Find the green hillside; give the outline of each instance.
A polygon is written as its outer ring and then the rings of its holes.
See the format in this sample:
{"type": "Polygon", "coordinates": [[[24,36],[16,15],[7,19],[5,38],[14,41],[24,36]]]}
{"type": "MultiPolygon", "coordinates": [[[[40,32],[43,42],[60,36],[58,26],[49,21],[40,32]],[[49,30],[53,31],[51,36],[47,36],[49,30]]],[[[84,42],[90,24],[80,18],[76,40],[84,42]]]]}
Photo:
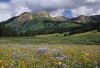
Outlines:
{"type": "Polygon", "coordinates": [[[64,36],[64,34],[57,34],[59,33],[54,34],[42,35],[37,35],[34,37],[16,37],[4,38],[0,38],[0,44],[17,44],[15,43],[20,44],[100,44],[100,32],[90,31],[92,32],[89,32],[78,34],[73,35],[69,36],[64,36]]]}

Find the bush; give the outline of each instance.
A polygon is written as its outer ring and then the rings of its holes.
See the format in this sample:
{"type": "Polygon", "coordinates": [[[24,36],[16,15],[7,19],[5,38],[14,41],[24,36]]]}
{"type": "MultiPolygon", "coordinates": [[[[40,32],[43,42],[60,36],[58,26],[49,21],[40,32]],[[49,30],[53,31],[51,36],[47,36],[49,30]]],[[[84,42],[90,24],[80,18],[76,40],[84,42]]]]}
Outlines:
{"type": "Polygon", "coordinates": [[[65,33],[64,32],[64,36],[69,36],[69,32],[65,33]]]}

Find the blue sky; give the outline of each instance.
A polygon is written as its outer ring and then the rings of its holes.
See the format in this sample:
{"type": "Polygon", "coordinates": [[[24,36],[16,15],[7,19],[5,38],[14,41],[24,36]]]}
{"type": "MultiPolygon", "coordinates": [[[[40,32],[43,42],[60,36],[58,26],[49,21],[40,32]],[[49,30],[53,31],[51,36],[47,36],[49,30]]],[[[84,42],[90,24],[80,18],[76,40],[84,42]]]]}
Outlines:
{"type": "Polygon", "coordinates": [[[72,18],[73,17],[72,14],[71,10],[66,9],[65,8],[64,13],[63,15],[67,18],[72,18]]]}
{"type": "Polygon", "coordinates": [[[0,0],[0,2],[9,2],[11,0],[0,0]]]}
{"type": "Polygon", "coordinates": [[[49,12],[51,16],[64,16],[68,18],[80,16],[78,15],[85,15],[87,16],[100,14],[100,6],[99,8],[100,4],[100,0],[0,0],[0,21],[4,21],[14,16],[17,16],[23,13],[24,12],[30,12],[35,13],[41,11],[47,11],[49,12]]]}

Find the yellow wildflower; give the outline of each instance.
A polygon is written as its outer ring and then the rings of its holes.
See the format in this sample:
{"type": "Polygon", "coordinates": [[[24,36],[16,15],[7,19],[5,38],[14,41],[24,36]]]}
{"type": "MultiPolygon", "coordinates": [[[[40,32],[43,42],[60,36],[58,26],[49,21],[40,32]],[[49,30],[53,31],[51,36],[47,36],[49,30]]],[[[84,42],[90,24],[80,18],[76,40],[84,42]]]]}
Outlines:
{"type": "Polygon", "coordinates": [[[1,68],[4,68],[4,66],[1,66],[1,68]]]}
{"type": "Polygon", "coordinates": [[[0,60],[0,63],[4,61],[2,60],[0,60]]]}
{"type": "Polygon", "coordinates": [[[84,56],[90,56],[90,54],[89,53],[85,53],[84,56]]]}
{"type": "Polygon", "coordinates": [[[13,60],[11,60],[11,63],[15,63],[15,61],[13,60]]]}
{"type": "Polygon", "coordinates": [[[63,63],[61,62],[57,63],[60,65],[63,63]]]}
{"type": "Polygon", "coordinates": [[[32,59],[31,57],[31,61],[35,61],[35,60],[34,56],[32,59]]]}

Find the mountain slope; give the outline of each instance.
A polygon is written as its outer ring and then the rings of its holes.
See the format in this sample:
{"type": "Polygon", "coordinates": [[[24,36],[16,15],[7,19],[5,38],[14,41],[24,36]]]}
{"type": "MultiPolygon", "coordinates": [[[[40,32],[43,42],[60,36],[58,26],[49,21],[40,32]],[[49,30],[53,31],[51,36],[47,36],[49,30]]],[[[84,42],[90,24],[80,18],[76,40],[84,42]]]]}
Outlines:
{"type": "Polygon", "coordinates": [[[9,26],[17,31],[19,32],[17,33],[19,33],[34,32],[42,30],[50,29],[53,28],[54,29],[61,28],[70,27],[79,26],[81,25],[77,24],[71,22],[67,19],[64,17],[58,16],[60,17],[51,17],[49,13],[45,11],[42,11],[34,14],[33,14],[26,12],[25,12],[22,14],[16,17],[12,20],[9,19],[8,21],[5,21],[5,23],[8,27],[9,26]]]}
{"type": "Polygon", "coordinates": [[[81,15],[81,16],[70,19],[72,22],[76,22],[81,24],[85,24],[98,23],[100,20],[100,15],[88,16],[81,15]]]}
{"type": "Polygon", "coordinates": [[[13,17],[6,21],[1,23],[1,24],[5,24],[4,25],[2,29],[2,25],[0,28],[1,28],[1,32],[3,28],[8,32],[10,31],[10,33],[9,34],[10,36],[12,32],[11,31],[13,31],[14,32],[15,30],[15,34],[16,34],[20,35],[19,34],[27,36],[32,35],[42,34],[46,34],[57,33],[70,32],[69,35],[72,35],[73,34],[86,32],[94,30],[98,30],[99,29],[100,31],[100,15],[90,16],[86,16],[82,15],[78,17],[70,19],[66,19],[65,17],[61,16],[54,17],[50,16],[50,14],[49,13],[45,11],[43,11],[33,14],[26,12],[25,12],[22,14],[16,17],[13,17]],[[13,30],[11,30],[12,28],[13,30]],[[9,31],[8,30],[9,28],[9,31]]]}

